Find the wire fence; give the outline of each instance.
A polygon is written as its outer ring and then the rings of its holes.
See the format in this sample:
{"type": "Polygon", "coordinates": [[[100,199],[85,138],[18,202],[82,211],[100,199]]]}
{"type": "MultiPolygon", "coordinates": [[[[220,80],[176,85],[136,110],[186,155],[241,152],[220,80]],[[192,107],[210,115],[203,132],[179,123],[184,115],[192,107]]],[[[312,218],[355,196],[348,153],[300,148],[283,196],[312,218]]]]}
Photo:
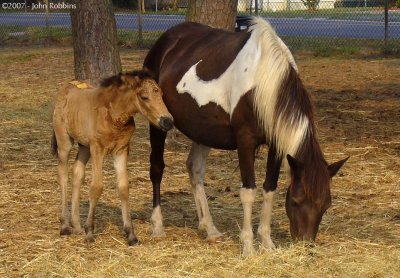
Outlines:
{"type": "MultiPolygon", "coordinates": [[[[400,0],[394,0],[390,2],[386,0],[238,0],[238,16],[236,22],[236,31],[246,31],[249,16],[256,15],[264,17],[270,22],[277,32],[292,49],[345,48],[373,48],[400,53],[400,0]]],[[[71,24],[69,9],[75,8],[74,4],[56,1],[51,2],[46,6],[43,2],[27,1],[0,1],[1,5],[0,14],[0,45],[37,44],[47,45],[52,43],[71,44],[72,39],[71,24]]],[[[150,47],[161,34],[169,28],[184,21],[187,7],[187,1],[150,0],[145,2],[144,11],[138,12],[137,6],[126,7],[122,10],[115,6],[115,16],[118,34],[119,44],[128,47],[150,47]]]]}

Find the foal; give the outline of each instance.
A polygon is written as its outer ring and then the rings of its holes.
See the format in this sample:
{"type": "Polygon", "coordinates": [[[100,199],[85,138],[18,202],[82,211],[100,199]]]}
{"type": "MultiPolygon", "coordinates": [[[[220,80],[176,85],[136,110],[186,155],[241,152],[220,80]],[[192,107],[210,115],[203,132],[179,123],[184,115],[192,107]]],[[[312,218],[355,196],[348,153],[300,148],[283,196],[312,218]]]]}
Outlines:
{"type": "Polygon", "coordinates": [[[96,205],[103,189],[102,180],[102,167],[104,156],[110,152],[113,156],[117,177],[119,194],[122,209],[123,227],[130,245],[137,243],[130,215],[128,200],[129,195],[127,169],[127,161],[129,149],[129,141],[135,129],[134,115],[141,112],[153,125],[165,131],[171,129],[173,125],[173,119],[162,99],[162,91],[147,71],[134,71],[129,73],[120,74],[103,80],[99,88],[80,89],[70,84],[58,93],[56,97],[53,115],[53,127],[54,131],[52,141],[53,153],[59,157],[58,172],[59,183],[61,187],[61,235],[69,235],[73,231],[78,233],[81,231],[79,205],[80,199],[80,187],[84,178],[85,167],[91,155],[92,158],[92,182],[89,189],[89,212],[85,226],[86,238],[87,242],[93,242],[94,218],[96,205]],[[67,206],[68,157],[74,141],[78,142],[79,148],[73,168],[71,214],[71,220],[67,206]]]}

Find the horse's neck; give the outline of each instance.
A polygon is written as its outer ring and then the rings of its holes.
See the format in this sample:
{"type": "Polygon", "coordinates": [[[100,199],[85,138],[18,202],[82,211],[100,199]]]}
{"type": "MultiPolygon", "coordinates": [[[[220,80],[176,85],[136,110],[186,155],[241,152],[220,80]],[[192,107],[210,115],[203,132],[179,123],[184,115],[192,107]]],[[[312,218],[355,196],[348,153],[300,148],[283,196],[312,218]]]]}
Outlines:
{"type": "Polygon", "coordinates": [[[322,150],[316,137],[315,130],[316,129],[312,128],[312,132],[309,132],[305,138],[297,154],[298,159],[303,162],[305,171],[307,172],[312,171],[317,171],[326,166],[326,162],[322,150]]]}

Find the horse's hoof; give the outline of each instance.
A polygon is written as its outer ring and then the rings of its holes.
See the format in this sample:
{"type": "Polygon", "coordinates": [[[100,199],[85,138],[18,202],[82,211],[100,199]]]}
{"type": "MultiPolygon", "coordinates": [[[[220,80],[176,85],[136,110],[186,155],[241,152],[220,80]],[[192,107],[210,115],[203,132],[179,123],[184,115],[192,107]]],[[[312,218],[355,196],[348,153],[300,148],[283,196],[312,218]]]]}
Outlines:
{"type": "Polygon", "coordinates": [[[220,233],[216,233],[214,234],[208,235],[206,239],[207,242],[212,243],[220,242],[224,240],[224,234],[220,233]]]}
{"type": "Polygon", "coordinates": [[[72,231],[71,227],[65,227],[61,228],[60,232],[60,236],[64,236],[71,235],[72,231]]]}
{"type": "Polygon", "coordinates": [[[155,238],[162,238],[166,237],[166,233],[165,233],[164,229],[154,229],[152,233],[152,237],[155,238]]]}
{"type": "Polygon", "coordinates": [[[244,247],[242,254],[243,257],[246,258],[252,257],[256,255],[256,252],[253,246],[245,248],[244,247]]]}

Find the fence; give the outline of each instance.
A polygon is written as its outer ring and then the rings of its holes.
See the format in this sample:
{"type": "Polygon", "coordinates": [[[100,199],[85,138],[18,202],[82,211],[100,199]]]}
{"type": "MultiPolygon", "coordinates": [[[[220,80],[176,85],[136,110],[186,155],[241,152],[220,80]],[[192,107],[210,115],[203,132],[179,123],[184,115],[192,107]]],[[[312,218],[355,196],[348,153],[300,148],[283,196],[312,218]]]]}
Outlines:
{"type": "MultiPolygon", "coordinates": [[[[273,25],[277,32],[292,49],[339,48],[374,48],[400,52],[400,8],[395,7],[396,3],[392,4],[384,0],[250,0],[238,0],[238,7],[237,30],[245,29],[246,16],[257,15],[264,17],[273,25]]],[[[0,12],[0,45],[31,44],[71,43],[71,22],[68,9],[73,8],[73,4],[59,3],[54,0],[52,7],[47,7],[43,4],[36,4],[24,5],[24,0],[19,3],[11,1],[0,1],[2,5],[0,12]]],[[[119,41],[121,45],[133,47],[149,47],[167,29],[184,21],[187,5],[187,1],[150,0],[145,2],[145,12],[138,13],[134,8],[121,10],[116,7],[115,12],[119,41]]],[[[400,0],[395,0],[399,6],[400,0]]]]}

